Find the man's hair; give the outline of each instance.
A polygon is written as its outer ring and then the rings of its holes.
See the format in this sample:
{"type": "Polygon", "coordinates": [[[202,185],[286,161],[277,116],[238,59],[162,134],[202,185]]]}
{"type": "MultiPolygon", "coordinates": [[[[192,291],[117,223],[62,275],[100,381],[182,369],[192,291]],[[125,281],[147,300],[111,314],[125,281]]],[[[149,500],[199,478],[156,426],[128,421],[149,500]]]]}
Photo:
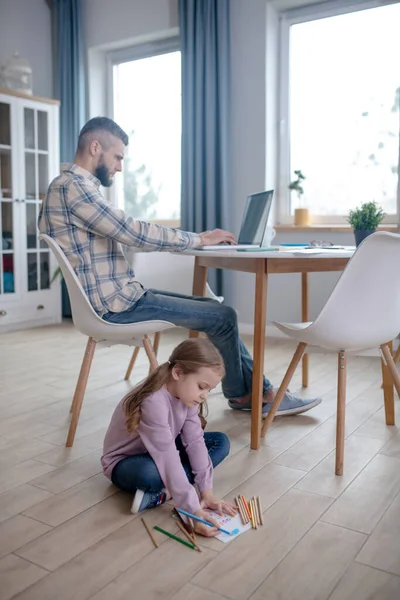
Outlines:
{"type": "Polygon", "coordinates": [[[82,151],[86,147],[100,134],[103,139],[98,140],[104,145],[108,144],[101,134],[108,133],[118,138],[127,146],[129,142],[128,136],[119,125],[109,118],[105,117],[96,117],[89,120],[80,131],[78,142],[78,151],[82,151]]]}

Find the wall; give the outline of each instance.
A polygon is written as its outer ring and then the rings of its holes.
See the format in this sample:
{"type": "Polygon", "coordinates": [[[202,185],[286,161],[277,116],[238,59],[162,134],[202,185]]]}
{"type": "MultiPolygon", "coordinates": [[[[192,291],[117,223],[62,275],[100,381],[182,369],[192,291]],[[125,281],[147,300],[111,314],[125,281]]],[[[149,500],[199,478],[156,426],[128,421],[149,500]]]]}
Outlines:
{"type": "Polygon", "coordinates": [[[0,0],[0,64],[2,65],[12,56],[15,51],[19,51],[20,55],[28,59],[33,69],[33,93],[39,96],[52,97],[53,93],[52,50],[50,10],[45,0],[0,0]]]}
{"type": "Polygon", "coordinates": [[[83,0],[86,42],[88,48],[113,45],[115,47],[126,45],[127,40],[137,41],[137,39],[162,33],[178,26],[178,0],[83,0]]]}
{"type": "Polygon", "coordinates": [[[110,102],[108,96],[110,92],[107,69],[107,52],[113,50],[172,36],[178,34],[178,0],[115,0],[111,2],[107,0],[83,0],[83,13],[88,65],[88,114],[90,118],[99,115],[108,115],[110,102]]]}

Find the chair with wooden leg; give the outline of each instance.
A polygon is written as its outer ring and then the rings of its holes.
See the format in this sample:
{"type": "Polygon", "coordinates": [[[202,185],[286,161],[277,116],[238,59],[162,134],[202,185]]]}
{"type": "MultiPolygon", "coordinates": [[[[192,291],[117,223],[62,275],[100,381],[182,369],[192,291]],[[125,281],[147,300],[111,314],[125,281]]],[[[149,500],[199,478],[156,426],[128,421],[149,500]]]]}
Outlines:
{"type": "Polygon", "coordinates": [[[379,348],[382,356],[385,417],[387,425],[395,425],[393,383],[400,396],[400,377],[391,353],[391,342],[397,335],[400,330],[400,274],[397,269],[400,259],[400,235],[384,232],[378,232],[366,238],[359,247],[350,261],[316,320],[312,323],[275,323],[280,330],[299,343],[267,417],[262,425],[261,436],[265,436],[297,367],[307,347],[318,347],[324,351],[338,353],[337,419],[336,428],[336,460],[335,471],[336,475],[342,475],[344,457],[347,355],[352,352],[356,352],[379,348]]]}
{"type": "Polygon", "coordinates": [[[145,321],[132,324],[116,324],[105,321],[98,316],[92,307],[71,265],[59,245],[49,236],[42,234],[38,238],[45,241],[54,253],[62,272],[68,291],[71,303],[72,317],[75,326],[78,330],[89,338],[86,347],[70,411],[72,415],[66,444],[67,448],[73,445],[74,439],[95,349],[101,347],[121,344],[135,347],[136,350],[143,346],[149,360],[151,370],[158,366],[157,359],[152,347],[148,334],[156,334],[161,331],[175,326],[170,322],[158,320],[145,321]]]}

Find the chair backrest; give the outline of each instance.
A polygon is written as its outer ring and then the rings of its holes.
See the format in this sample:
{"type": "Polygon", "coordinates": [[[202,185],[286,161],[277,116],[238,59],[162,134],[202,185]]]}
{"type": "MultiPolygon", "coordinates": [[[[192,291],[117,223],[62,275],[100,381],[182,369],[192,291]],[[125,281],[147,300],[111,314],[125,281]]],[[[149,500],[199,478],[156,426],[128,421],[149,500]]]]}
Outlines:
{"type": "Polygon", "coordinates": [[[341,276],[327,302],[309,330],[316,336],[323,335],[324,339],[333,347],[340,347],[344,349],[373,348],[394,339],[400,331],[400,235],[387,232],[377,232],[367,237],[360,245],[341,276]]]}
{"type": "Polygon", "coordinates": [[[68,291],[70,299],[73,322],[77,329],[86,335],[93,336],[93,325],[97,328],[105,323],[97,314],[92,307],[82,286],[71,265],[63,251],[54,239],[45,234],[40,234],[39,239],[45,241],[54,253],[63,275],[68,291]]]}

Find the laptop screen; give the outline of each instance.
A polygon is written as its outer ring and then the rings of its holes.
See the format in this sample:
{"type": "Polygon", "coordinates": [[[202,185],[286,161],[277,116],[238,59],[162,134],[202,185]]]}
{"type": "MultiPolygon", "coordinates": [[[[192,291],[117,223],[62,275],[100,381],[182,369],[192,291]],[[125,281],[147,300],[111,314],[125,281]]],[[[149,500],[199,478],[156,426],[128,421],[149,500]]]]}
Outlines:
{"type": "Polygon", "coordinates": [[[271,190],[253,194],[248,196],[245,208],[238,241],[239,244],[252,244],[261,246],[267,224],[273,196],[273,190],[271,190]]]}

